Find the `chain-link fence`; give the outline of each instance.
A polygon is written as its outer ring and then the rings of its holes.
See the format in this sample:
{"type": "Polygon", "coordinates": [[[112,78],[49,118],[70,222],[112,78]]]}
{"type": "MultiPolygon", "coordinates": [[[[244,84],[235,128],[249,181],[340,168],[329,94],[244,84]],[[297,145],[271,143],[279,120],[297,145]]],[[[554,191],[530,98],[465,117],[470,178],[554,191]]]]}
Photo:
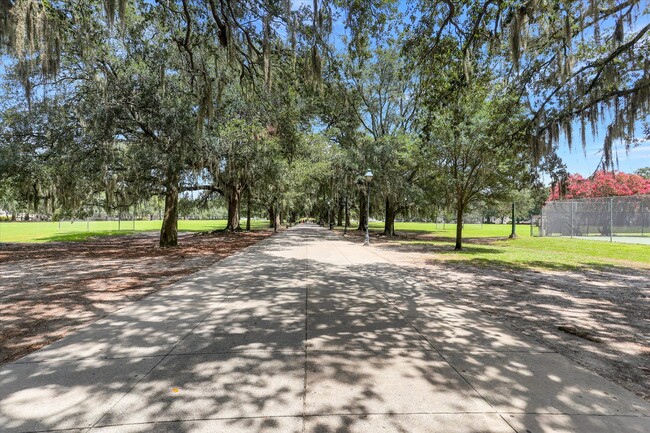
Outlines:
{"type": "Polygon", "coordinates": [[[549,201],[542,210],[540,236],[606,237],[611,240],[615,237],[650,237],[650,195],[638,195],[634,196],[625,196],[549,201]]]}

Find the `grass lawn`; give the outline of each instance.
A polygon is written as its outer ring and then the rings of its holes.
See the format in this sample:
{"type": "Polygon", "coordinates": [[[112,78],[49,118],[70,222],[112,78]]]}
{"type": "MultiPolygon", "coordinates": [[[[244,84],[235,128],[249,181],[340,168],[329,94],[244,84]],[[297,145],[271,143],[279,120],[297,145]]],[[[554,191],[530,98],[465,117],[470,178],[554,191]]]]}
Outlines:
{"type": "Polygon", "coordinates": [[[430,241],[403,241],[407,244],[426,244],[432,247],[434,256],[441,260],[455,262],[468,262],[476,265],[489,267],[495,265],[505,266],[515,268],[533,268],[567,270],[574,270],[580,268],[595,268],[618,267],[650,269],[650,246],[642,245],[615,243],[609,243],[578,239],[556,238],[529,238],[496,240],[486,244],[478,244],[466,242],[462,251],[453,251],[453,242],[430,241]]]}
{"type": "MultiPolygon", "coordinates": [[[[413,232],[430,233],[435,236],[444,237],[455,238],[456,232],[456,224],[446,224],[403,222],[395,222],[395,228],[396,232],[404,231],[405,232],[413,232]]],[[[511,224],[465,224],[463,230],[463,235],[465,238],[482,237],[498,237],[509,236],[511,232],[511,224]]],[[[516,229],[518,237],[530,237],[530,226],[526,225],[518,224],[516,229]]],[[[376,230],[383,231],[384,226],[383,222],[370,222],[370,230],[376,230]]],[[[537,228],[534,226],[535,234],[537,234],[537,228]]]]}
{"type": "MultiPolygon", "coordinates": [[[[118,226],[118,221],[93,221],[89,222],[83,221],[46,222],[0,222],[0,242],[15,242],[34,243],[58,241],[78,241],[100,236],[126,235],[139,232],[156,231],[160,230],[161,220],[145,221],[129,221],[122,221],[118,226]]],[[[179,220],[178,225],[179,232],[199,232],[225,228],[226,220],[179,220]]],[[[270,222],[261,220],[251,220],[251,229],[267,228],[270,222]]],[[[245,226],[245,220],[242,220],[242,226],[245,226]]]]}
{"type": "MultiPolygon", "coordinates": [[[[428,223],[395,223],[396,232],[430,233],[435,239],[401,240],[397,236],[396,241],[405,246],[424,247],[431,252],[433,259],[451,262],[463,262],[486,267],[498,265],[519,269],[527,268],[569,270],[584,268],[601,268],[614,267],[650,269],[650,246],[644,245],[602,242],[578,239],[543,237],[530,237],[530,225],[517,225],[518,239],[506,239],[511,230],[511,225],[493,224],[466,224],[463,231],[465,241],[463,250],[459,252],[453,250],[455,234],[455,225],[449,224],[445,226],[428,223]],[[479,238],[503,238],[491,240],[479,238]]],[[[370,224],[371,230],[379,231],[384,228],[382,222],[370,224]]]]}

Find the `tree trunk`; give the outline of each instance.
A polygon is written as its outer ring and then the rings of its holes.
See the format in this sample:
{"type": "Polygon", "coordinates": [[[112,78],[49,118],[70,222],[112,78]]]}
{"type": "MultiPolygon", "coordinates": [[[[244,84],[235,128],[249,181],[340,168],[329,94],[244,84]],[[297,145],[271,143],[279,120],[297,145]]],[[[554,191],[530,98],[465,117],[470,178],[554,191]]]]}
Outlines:
{"type": "Polygon", "coordinates": [[[396,213],[393,205],[387,197],[386,201],[385,216],[385,220],[384,235],[389,236],[394,236],[395,234],[394,225],[396,213]]]}
{"type": "Polygon", "coordinates": [[[462,237],[463,221],[464,207],[461,200],[458,200],[456,216],[457,216],[456,221],[456,237],[455,250],[462,250],[462,237]]]}
{"type": "Polygon", "coordinates": [[[38,212],[40,199],[39,198],[39,193],[38,186],[34,183],[33,188],[34,192],[33,203],[34,216],[36,217],[36,215],[38,212]]]}
{"type": "Polygon", "coordinates": [[[344,203],[344,212],[345,216],[344,223],[344,234],[347,234],[347,232],[349,225],[349,209],[348,200],[346,196],[344,203]]]}
{"type": "Polygon", "coordinates": [[[241,213],[241,205],[243,194],[243,190],[239,190],[239,197],[237,205],[237,213],[239,220],[238,218],[237,225],[240,232],[242,230],[240,225],[241,213]]]}
{"type": "Polygon", "coordinates": [[[246,230],[249,231],[251,230],[251,197],[250,190],[248,190],[247,193],[247,209],[246,226],[246,230]]]}
{"type": "Polygon", "coordinates": [[[228,231],[232,232],[237,231],[241,231],[240,222],[240,206],[241,192],[238,187],[234,186],[228,186],[226,190],[226,197],[228,204],[228,214],[227,225],[224,231],[228,231]]]}
{"type": "Polygon", "coordinates": [[[275,207],[275,205],[271,205],[269,208],[269,218],[271,222],[270,228],[271,226],[273,229],[273,233],[275,233],[278,231],[278,227],[280,224],[280,213],[275,207]]]}
{"type": "Polygon", "coordinates": [[[169,247],[176,247],[178,244],[178,232],[177,228],[178,216],[178,186],[176,182],[171,182],[166,186],[165,201],[165,207],[160,236],[159,245],[164,248],[169,247]]]}
{"type": "Polygon", "coordinates": [[[359,231],[365,232],[368,223],[367,206],[367,196],[365,191],[360,191],[359,210],[359,225],[357,229],[359,231]]]}
{"type": "Polygon", "coordinates": [[[14,222],[16,221],[16,213],[17,212],[13,211],[11,217],[11,221],[14,222]]]}
{"type": "Polygon", "coordinates": [[[341,199],[338,204],[339,204],[338,208],[337,219],[337,226],[343,226],[344,202],[343,204],[343,201],[341,199]]]}
{"type": "Polygon", "coordinates": [[[345,223],[346,227],[349,227],[350,225],[350,211],[348,201],[346,197],[345,206],[345,223]]]}

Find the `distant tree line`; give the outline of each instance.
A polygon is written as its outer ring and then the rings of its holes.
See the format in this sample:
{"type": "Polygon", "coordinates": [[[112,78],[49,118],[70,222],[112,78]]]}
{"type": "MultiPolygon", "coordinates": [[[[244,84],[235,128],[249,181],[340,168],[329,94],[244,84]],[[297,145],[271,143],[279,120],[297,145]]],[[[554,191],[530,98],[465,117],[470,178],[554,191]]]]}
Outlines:
{"type": "MultiPolygon", "coordinates": [[[[355,216],[362,231],[371,215],[384,221],[384,235],[395,236],[395,221],[410,214],[430,218],[445,212],[461,223],[468,213],[520,201],[529,212],[542,205],[544,173],[561,189],[568,175],[556,152],[559,143],[580,141],[583,147],[603,129],[603,169],[615,168],[614,142],[633,147],[638,140],[636,128],[650,113],[649,5],[642,1],[459,0],[399,2],[395,0],[318,0],[297,7],[289,0],[0,0],[0,42],[5,60],[0,107],[0,203],[22,211],[73,217],[97,208],[113,213],[159,199],[164,205],[159,244],[164,248],[177,245],[177,221],[184,196],[200,207],[219,199],[227,210],[227,230],[239,231],[241,216],[264,213],[274,226],[305,216],[344,224],[355,216]],[[363,175],[368,168],[375,174],[369,186],[363,175]]],[[[457,225],[456,249],[462,248],[462,224],[457,225]]]]}

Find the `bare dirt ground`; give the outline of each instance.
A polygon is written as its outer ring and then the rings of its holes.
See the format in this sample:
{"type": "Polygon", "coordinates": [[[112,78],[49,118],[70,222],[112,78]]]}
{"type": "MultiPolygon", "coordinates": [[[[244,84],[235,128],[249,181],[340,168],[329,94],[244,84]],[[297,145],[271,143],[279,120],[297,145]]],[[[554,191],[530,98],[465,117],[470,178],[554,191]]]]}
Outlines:
{"type": "Polygon", "coordinates": [[[20,358],[120,308],[129,302],[139,299],[248,246],[271,235],[273,231],[256,231],[231,234],[184,234],[179,237],[179,248],[162,249],[157,246],[157,233],[99,238],[95,240],[41,244],[0,244],[0,365],[20,358]]]}
{"type": "MultiPolygon", "coordinates": [[[[446,291],[450,297],[475,307],[492,316],[494,320],[528,335],[547,347],[564,355],[586,368],[620,385],[650,401],[650,271],[619,265],[594,269],[586,268],[570,271],[535,269],[514,270],[491,262],[480,266],[465,262],[452,262],[435,259],[437,250],[454,246],[411,245],[400,243],[406,239],[416,239],[423,235],[407,234],[394,239],[377,238],[372,245],[396,265],[408,270],[431,286],[446,291]]],[[[475,239],[475,243],[491,242],[484,239],[475,239]]]]}

